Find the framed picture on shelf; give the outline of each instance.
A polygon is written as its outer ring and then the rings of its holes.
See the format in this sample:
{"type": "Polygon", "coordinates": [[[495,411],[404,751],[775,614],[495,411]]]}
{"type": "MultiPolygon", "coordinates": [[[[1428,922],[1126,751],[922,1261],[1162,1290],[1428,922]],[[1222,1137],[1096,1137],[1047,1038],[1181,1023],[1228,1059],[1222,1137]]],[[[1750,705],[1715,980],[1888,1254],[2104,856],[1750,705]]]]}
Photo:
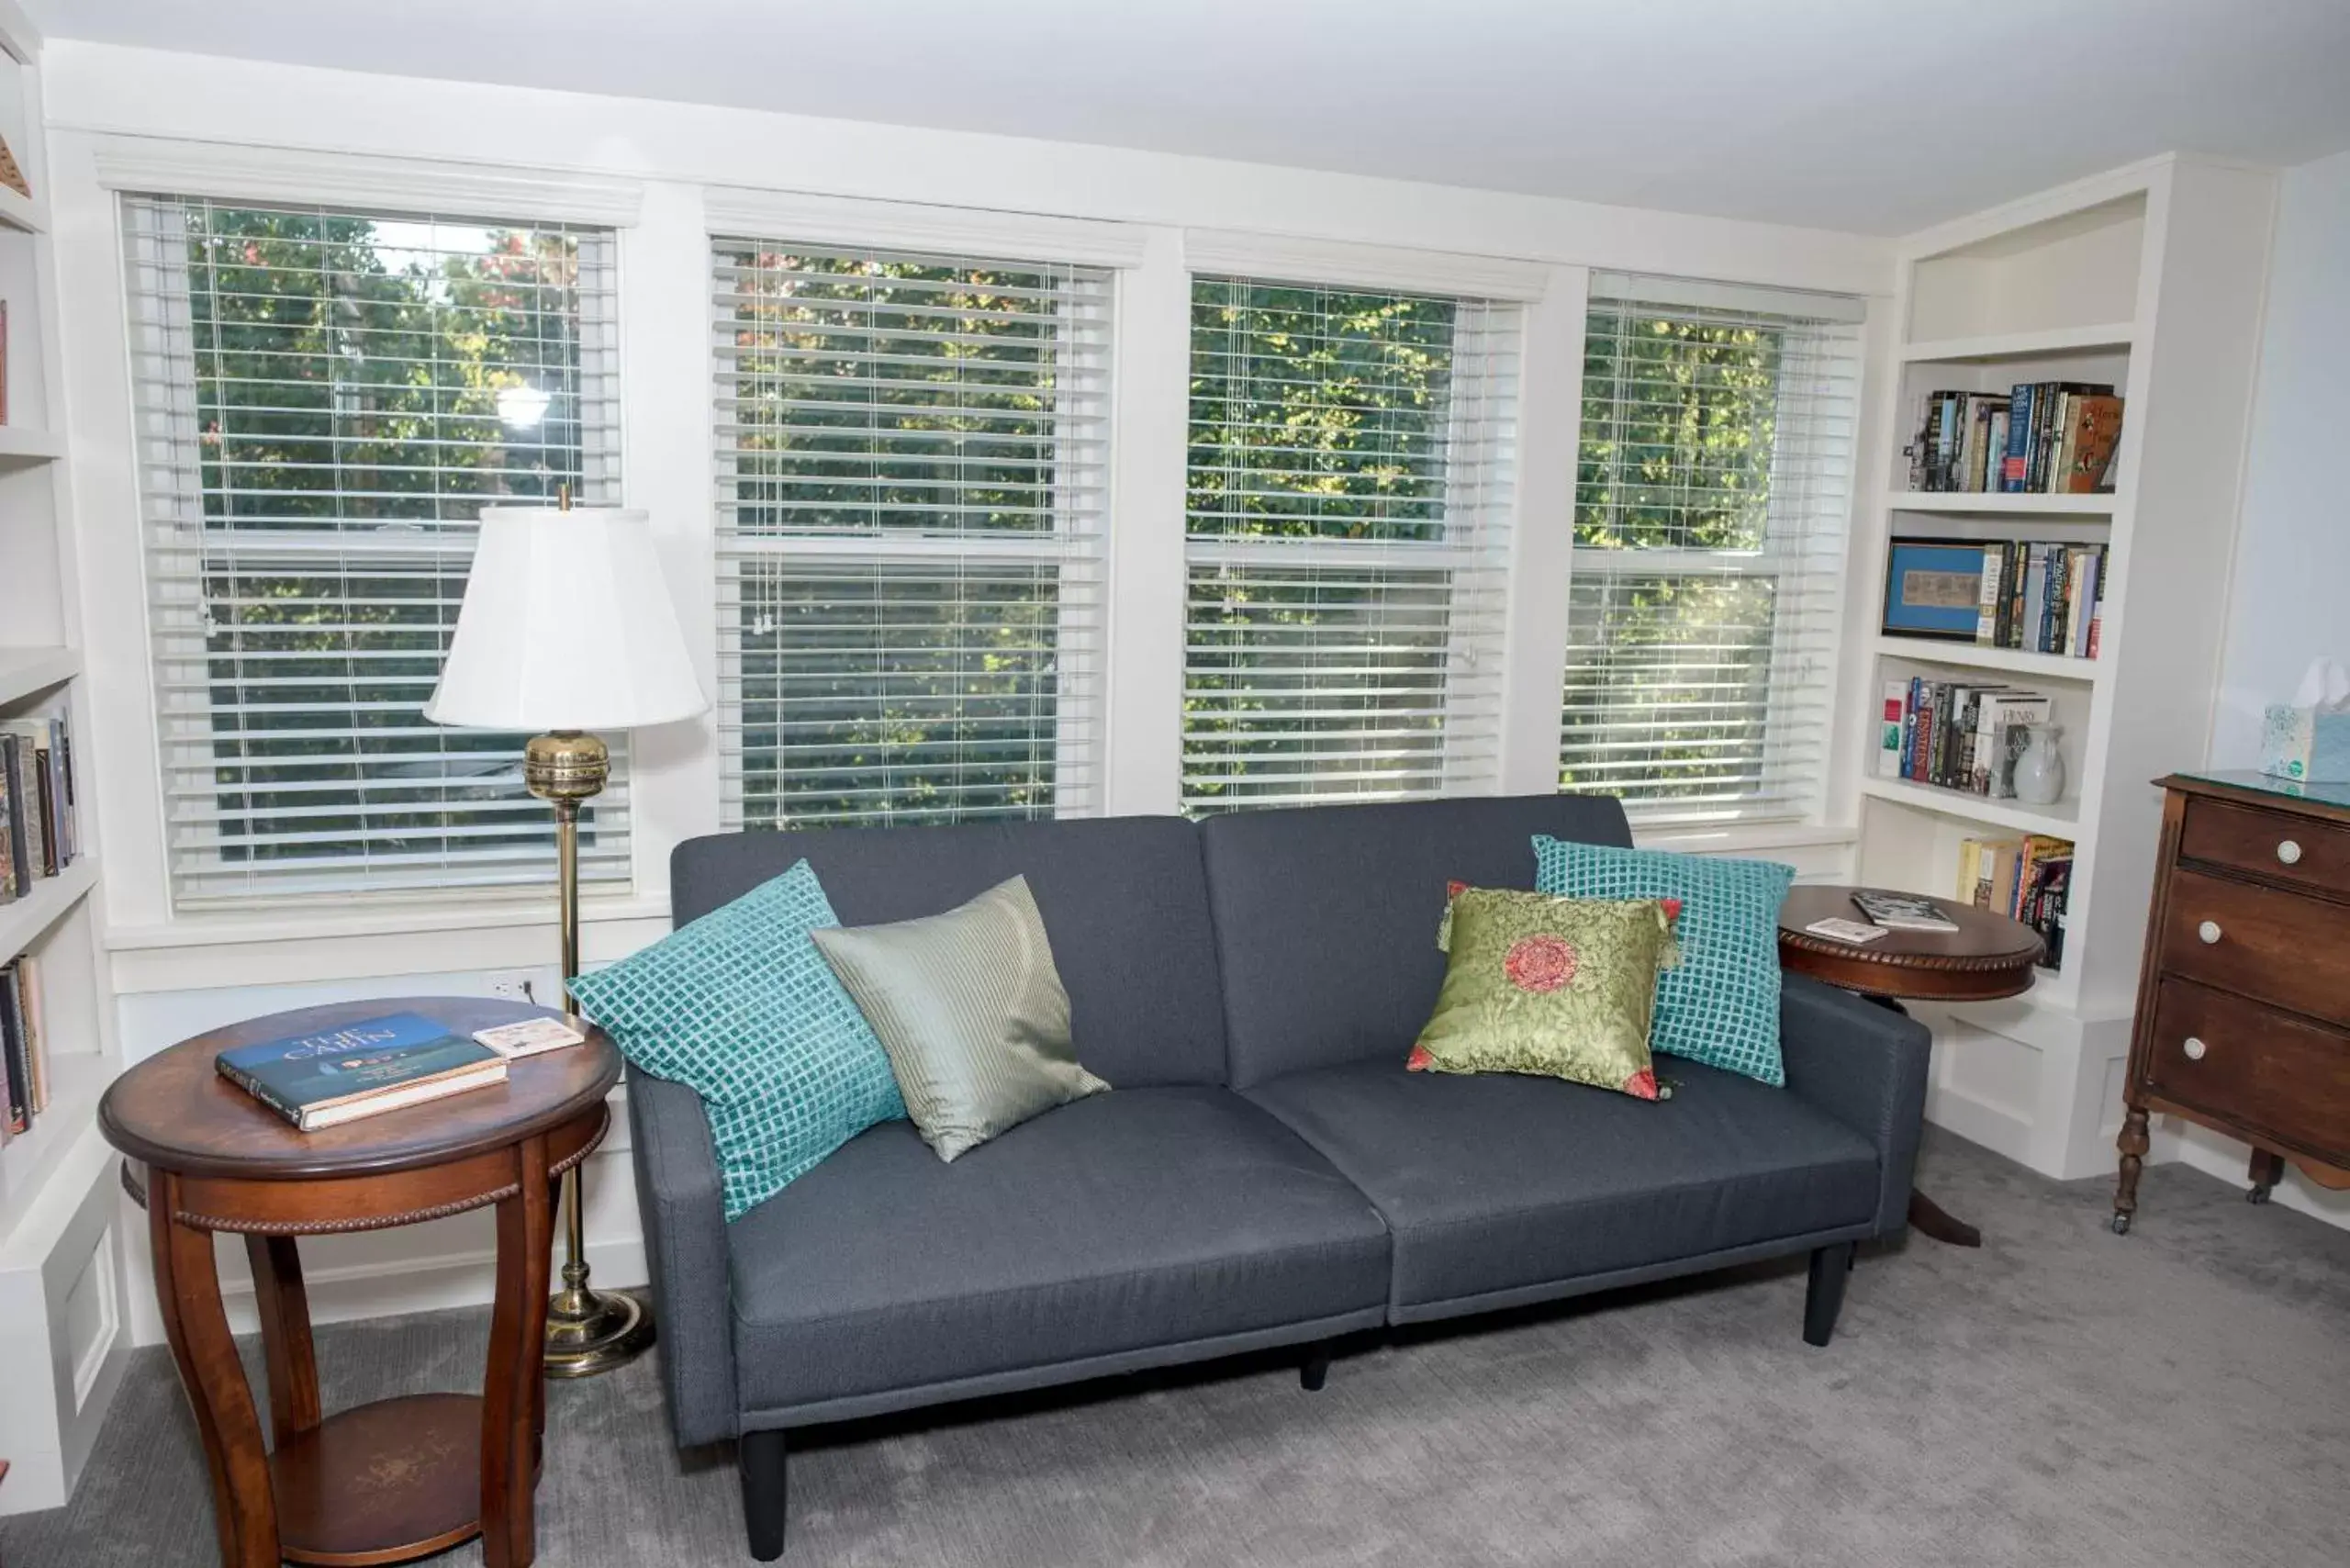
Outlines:
{"type": "Polygon", "coordinates": [[[1882,630],[1887,634],[1972,642],[1976,638],[1986,544],[1980,541],[1894,539],[1889,547],[1882,630]]]}

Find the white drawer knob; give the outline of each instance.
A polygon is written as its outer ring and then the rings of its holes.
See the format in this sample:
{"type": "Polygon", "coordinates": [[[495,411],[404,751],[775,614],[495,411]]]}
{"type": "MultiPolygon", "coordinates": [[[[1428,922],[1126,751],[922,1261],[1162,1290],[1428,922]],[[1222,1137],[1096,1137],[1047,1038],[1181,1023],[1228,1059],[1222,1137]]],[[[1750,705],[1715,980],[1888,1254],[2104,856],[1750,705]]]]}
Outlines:
{"type": "Polygon", "coordinates": [[[2183,1048],[2188,1058],[2191,1060],[2200,1060],[2206,1056],[2207,1048],[2205,1042],[2199,1037],[2189,1036],[2184,1040],[2183,1048]]]}
{"type": "Polygon", "coordinates": [[[2207,920],[2200,923],[2198,928],[2198,935],[2205,945],[2215,945],[2221,940],[2222,934],[2221,929],[2216,922],[2207,920]]]}
{"type": "Polygon", "coordinates": [[[2286,839],[2278,843],[2276,851],[2277,857],[2280,863],[2289,866],[2296,864],[2300,860],[2302,853],[2301,848],[2296,841],[2286,839]]]}

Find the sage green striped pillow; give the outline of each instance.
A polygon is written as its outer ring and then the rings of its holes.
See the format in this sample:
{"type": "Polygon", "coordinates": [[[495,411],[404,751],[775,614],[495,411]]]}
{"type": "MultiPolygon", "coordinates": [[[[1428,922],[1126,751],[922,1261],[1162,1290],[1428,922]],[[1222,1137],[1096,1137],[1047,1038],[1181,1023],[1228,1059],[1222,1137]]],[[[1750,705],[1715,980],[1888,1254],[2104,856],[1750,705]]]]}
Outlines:
{"type": "Polygon", "coordinates": [[[811,938],[879,1038],[916,1128],[943,1160],[948,1161],[1042,1112],[1111,1087],[1077,1062],[1071,1036],[1069,1002],[1054,963],[1044,924],[1024,878],[1016,877],[944,914],[887,924],[812,931],[811,938]]]}

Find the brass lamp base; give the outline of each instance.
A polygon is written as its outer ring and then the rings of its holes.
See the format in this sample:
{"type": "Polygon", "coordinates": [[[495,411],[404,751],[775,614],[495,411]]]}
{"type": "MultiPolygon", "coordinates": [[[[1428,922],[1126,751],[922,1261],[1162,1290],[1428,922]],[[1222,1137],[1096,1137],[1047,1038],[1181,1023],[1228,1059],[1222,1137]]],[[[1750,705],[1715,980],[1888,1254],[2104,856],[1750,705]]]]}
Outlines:
{"type": "MultiPolygon", "coordinates": [[[[588,1287],[589,1268],[584,1257],[584,1216],[579,1170],[576,1165],[561,1177],[561,1204],[566,1218],[563,1288],[549,1298],[543,1357],[543,1372],[553,1379],[594,1376],[632,1361],[655,1342],[655,1327],[650,1309],[635,1297],[621,1293],[599,1293],[588,1287]]],[[[574,1012],[567,986],[578,971],[576,826],[579,803],[602,790],[608,773],[608,748],[594,735],[558,730],[530,740],[524,754],[524,782],[532,793],[549,801],[556,813],[565,1008],[574,1012]]]]}

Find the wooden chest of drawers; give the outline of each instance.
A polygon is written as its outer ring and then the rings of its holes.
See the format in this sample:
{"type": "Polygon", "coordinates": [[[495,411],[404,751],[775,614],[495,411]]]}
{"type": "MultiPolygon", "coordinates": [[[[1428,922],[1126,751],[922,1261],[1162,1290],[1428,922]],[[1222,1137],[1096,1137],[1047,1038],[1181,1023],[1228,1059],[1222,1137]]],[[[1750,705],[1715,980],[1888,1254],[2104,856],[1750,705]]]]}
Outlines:
{"type": "Polygon", "coordinates": [[[2173,1113],[2253,1144],[2251,1199],[2263,1202],[2288,1159],[2322,1186],[2350,1188],[2350,787],[2310,787],[2298,798],[2239,774],[2236,779],[2174,776],[2159,781],[2168,793],[2128,1074],[2113,1229],[2128,1231],[2153,1113],[2173,1113]]]}

